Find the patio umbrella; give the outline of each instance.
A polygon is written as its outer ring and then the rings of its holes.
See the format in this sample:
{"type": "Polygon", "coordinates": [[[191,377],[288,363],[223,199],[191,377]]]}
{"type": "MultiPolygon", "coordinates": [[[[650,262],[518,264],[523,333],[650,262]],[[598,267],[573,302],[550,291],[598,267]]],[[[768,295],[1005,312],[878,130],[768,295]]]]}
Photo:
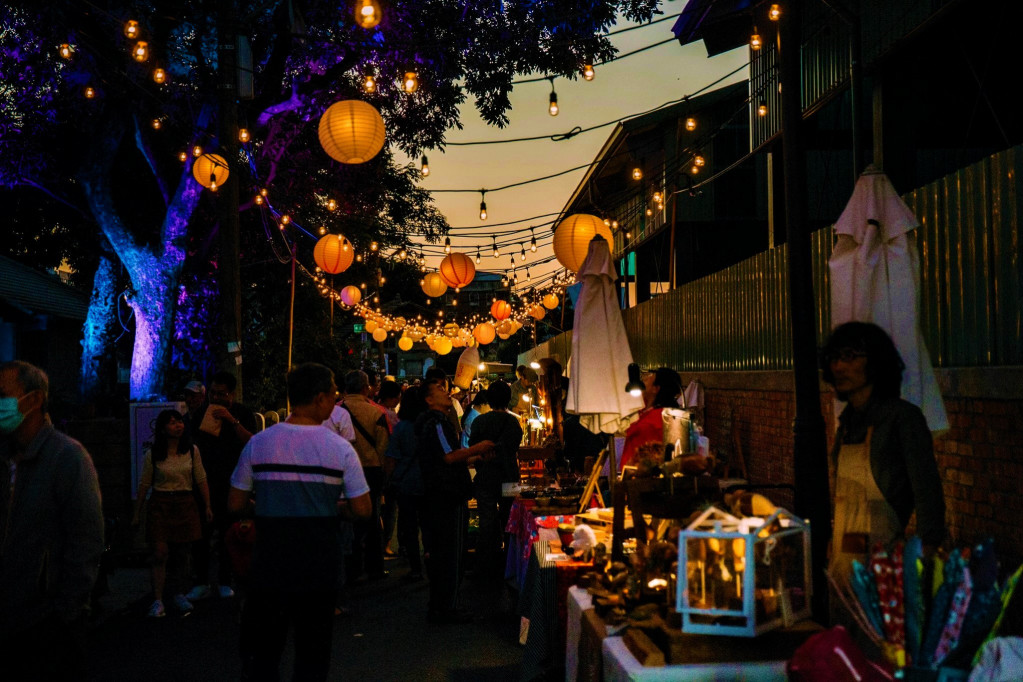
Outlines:
{"type": "Polygon", "coordinates": [[[598,235],[590,243],[587,257],[577,275],[577,279],[582,285],[575,307],[572,341],[572,352],[569,362],[570,380],[566,411],[580,415],[580,423],[594,433],[615,433],[625,417],[643,408],[642,398],[631,395],[624,390],[628,380],[628,366],[633,360],[617,299],[614,283],[617,278],[607,241],[598,235]]]}
{"type": "Polygon", "coordinates": [[[886,330],[894,342],[906,366],[901,391],[902,398],[920,407],[932,432],[946,431],[950,426],[931,362],[919,326],[919,255],[915,242],[907,234],[919,226],[919,221],[898,195],[887,176],[871,167],[860,176],[850,200],[834,227],[839,237],[830,259],[832,327],[854,320],[874,323],[886,330]]]}

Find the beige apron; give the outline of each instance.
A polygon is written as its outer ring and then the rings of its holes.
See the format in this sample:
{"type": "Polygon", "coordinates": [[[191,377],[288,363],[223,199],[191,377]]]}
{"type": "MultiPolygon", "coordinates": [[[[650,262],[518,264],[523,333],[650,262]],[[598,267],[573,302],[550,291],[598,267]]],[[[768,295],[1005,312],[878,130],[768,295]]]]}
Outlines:
{"type": "Polygon", "coordinates": [[[886,544],[902,533],[903,528],[895,511],[885,499],[874,479],[870,464],[870,444],[873,431],[872,426],[868,431],[865,441],[861,444],[843,444],[838,454],[834,510],[833,534],[829,570],[834,578],[842,585],[852,576],[851,563],[855,559],[865,563],[874,544],[878,542],[886,544]]]}

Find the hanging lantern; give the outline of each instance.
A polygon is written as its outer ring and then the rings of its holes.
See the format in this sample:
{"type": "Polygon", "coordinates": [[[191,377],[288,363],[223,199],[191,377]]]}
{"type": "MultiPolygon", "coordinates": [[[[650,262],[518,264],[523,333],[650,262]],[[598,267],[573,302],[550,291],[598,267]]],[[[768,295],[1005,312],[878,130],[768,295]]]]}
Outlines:
{"type": "Polygon", "coordinates": [[[350,241],[342,235],[329,234],[322,237],[318,240],[314,248],[313,255],[317,266],[327,273],[334,275],[344,272],[352,263],[354,259],[354,248],[350,241]]]}
{"type": "Polygon", "coordinates": [[[564,267],[573,272],[577,271],[582,265],[586,258],[591,240],[598,234],[608,241],[609,246],[613,244],[613,236],[610,230],[599,217],[587,214],[574,214],[563,220],[558,226],[554,234],[553,247],[556,258],[564,267]]]}
{"type": "Polygon", "coordinates": [[[149,56],[149,52],[148,43],[145,41],[138,41],[132,49],[132,55],[134,60],[139,63],[142,63],[148,60],[149,56]]]}
{"type": "Polygon", "coordinates": [[[511,321],[511,333],[514,334],[522,328],[522,324],[518,321],[513,319],[511,321]]]}
{"type": "Polygon", "coordinates": [[[550,293],[543,298],[542,302],[545,308],[552,310],[556,308],[560,302],[558,297],[555,293],[550,293]]]}
{"type": "Polygon", "coordinates": [[[408,336],[402,336],[399,340],[397,345],[400,350],[405,351],[409,351],[413,347],[413,343],[412,339],[408,336]]]}
{"type": "Polygon", "coordinates": [[[205,153],[198,156],[193,164],[192,173],[195,180],[201,185],[207,188],[223,186],[229,175],[228,165],[223,156],[210,153],[205,153]]]}
{"type": "Polygon", "coordinates": [[[494,340],[496,332],[494,326],[488,322],[477,324],[473,331],[473,336],[482,346],[490,343],[494,340]]]}
{"type": "Polygon", "coordinates": [[[342,100],[331,105],[321,117],[318,130],[320,144],[330,157],[342,163],[351,164],[363,163],[375,157],[383,147],[385,140],[385,126],[382,117],[372,105],[359,100],[342,100]]]}
{"type": "Polygon", "coordinates": [[[405,318],[399,316],[393,320],[393,325],[395,330],[400,330],[405,328],[407,322],[405,318]]]}
{"type": "Polygon", "coordinates": [[[247,128],[240,128],[238,132],[238,138],[241,143],[247,143],[251,140],[251,135],[247,128]]]}
{"type": "Polygon", "coordinates": [[[459,330],[459,326],[455,323],[449,323],[444,326],[444,333],[447,337],[452,338],[457,337],[459,330]]]}
{"type": "Polygon", "coordinates": [[[135,39],[139,37],[140,33],[140,26],[138,21],[134,20],[128,20],[125,24],[123,30],[125,37],[129,39],[135,39]]]}
{"type": "Polygon", "coordinates": [[[422,290],[429,298],[437,298],[444,295],[448,288],[446,283],[438,272],[426,273],[422,281],[422,290]]]}
{"type": "Polygon", "coordinates": [[[348,306],[353,306],[359,303],[363,297],[359,288],[351,285],[343,287],[340,294],[342,303],[348,306]]]}
{"type": "Polygon", "coordinates": [[[408,94],[414,93],[418,88],[418,74],[414,71],[406,71],[401,86],[402,90],[408,94]]]}
{"type": "Polygon", "coordinates": [[[475,267],[472,261],[469,257],[462,253],[455,252],[447,255],[441,262],[439,268],[439,273],[445,284],[450,287],[457,289],[464,287],[473,281],[475,274],[475,267]]]}
{"type": "Polygon", "coordinates": [[[378,328],[378,324],[375,319],[367,318],[364,326],[364,330],[368,333],[373,333],[378,328]]]}
{"type": "Polygon", "coordinates": [[[543,306],[536,304],[531,307],[528,314],[538,321],[541,320],[545,317],[546,312],[543,306]]]}
{"type": "Polygon", "coordinates": [[[163,84],[166,80],[166,71],[162,68],[155,68],[152,74],[152,78],[155,83],[159,84],[163,84]]]}
{"type": "Polygon", "coordinates": [[[491,307],[491,314],[495,319],[500,321],[508,318],[511,313],[511,308],[509,302],[502,300],[496,300],[491,307]]]}
{"type": "Polygon", "coordinates": [[[433,349],[440,355],[446,355],[453,349],[453,343],[448,337],[438,337],[434,342],[433,349]]]}
{"type": "Polygon", "coordinates": [[[513,328],[511,320],[503,320],[500,324],[496,326],[496,332],[500,338],[505,339],[513,333],[513,328]]]}
{"type": "Polygon", "coordinates": [[[371,29],[377,26],[381,20],[381,9],[377,0],[356,0],[355,7],[355,18],[357,23],[364,29],[371,29]]]}
{"type": "Polygon", "coordinates": [[[372,338],[377,342],[382,342],[386,340],[387,336],[387,331],[381,327],[377,327],[372,334],[372,338]]]}

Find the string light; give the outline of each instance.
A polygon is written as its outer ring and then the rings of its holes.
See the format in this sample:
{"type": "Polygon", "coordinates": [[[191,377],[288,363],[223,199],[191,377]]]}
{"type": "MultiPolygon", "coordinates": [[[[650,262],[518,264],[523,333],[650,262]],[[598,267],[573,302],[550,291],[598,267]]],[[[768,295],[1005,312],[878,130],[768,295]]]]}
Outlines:
{"type": "Polygon", "coordinates": [[[646,216],[650,217],[653,213],[651,208],[647,207],[645,211],[646,216]]]}
{"type": "Polygon", "coordinates": [[[551,117],[557,116],[560,110],[558,104],[557,92],[554,89],[554,81],[552,77],[550,80],[552,88],[549,98],[549,106],[548,111],[551,117]]]}
{"type": "Polygon", "coordinates": [[[764,117],[768,114],[768,109],[766,103],[762,102],[758,105],[757,112],[758,116],[764,117]]]}
{"type": "Polygon", "coordinates": [[[526,257],[524,246],[524,242],[521,246],[520,255],[520,260],[525,261],[526,257]]]}
{"type": "Polygon", "coordinates": [[[479,248],[477,248],[477,253],[475,258],[475,262],[477,265],[481,263],[481,256],[479,248]]]}
{"type": "Polygon", "coordinates": [[[321,226],[319,229],[319,233],[320,235],[324,235],[327,233],[327,229],[325,226],[321,226]]]}
{"type": "Polygon", "coordinates": [[[250,132],[245,128],[240,128],[238,134],[238,138],[241,143],[247,143],[251,140],[250,132]]]}
{"type": "Polygon", "coordinates": [[[687,117],[685,123],[685,127],[687,131],[694,131],[697,126],[697,122],[695,118],[691,117],[687,117]]]}
{"type": "Polygon", "coordinates": [[[654,203],[661,203],[662,199],[661,194],[659,191],[655,191],[653,195],[653,199],[654,203]]]}
{"type": "Polygon", "coordinates": [[[761,37],[758,32],[756,27],[754,27],[753,32],[750,38],[750,49],[756,51],[761,49],[762,45],[761,37]]]}
{"type": "Polygon", "coordinates": [[[402,86],[402,90],[408,94],[411,94],[417,91],[419,85],[418,80],[418,74],[413,71],[409,71],[404,74],[402,86]]]}
{"type": "Polygon", "coordinates": [[[288,214],[284,214],[280,216],[280,220],[281,224],[286,225],[290,224],[290,217],[288,214]]]}
{"type": "Polygon", "coordinates": [[[445,239],[444,250],[445,254],[450,254],[451,250],[451,242],[450,237],[446,237],[445,239]]]}
{"type": "Polygon", "coordinates": [[[534,232],[532,226],[530,229],[531,234],[530,251],[534,253],[537,251],[537,244],[534,232]]]}
{"type": "Polygon", "coordinates": [[[59,46],[58,50],[59,54],[63,59],[68,60],[72,58],[73,54],[73,50],[69,44],[65,43],[59,46]]]}
{"type": "Polygon", "coordinates": [[[421,162],[421,173],[423,177],[430,176],[430,170],[427,156],[423,154],[421,162]]]}
{"type": "Polygon", "coordinates": [[[187,161],[188,155],[186,151],[180,151],[178,155],[178,159],[181,163],[185,163],[187,161]]]}
{"type": "MultiPolygon", "coordinates": [[[[481,199],[479,217],[481,221],[485,221],[487,218],[487,209],[485,201],[485,190],[481,190],[481,199]]],[[[496,245],[495,247],[495,256],[496,254],[496,245]]]]}
{"type": "Polygon", "coordinates": [[[779,21],[781,14],[781,10],[779,4],[771,4],[769,9],[768,16],[771,21],[779,21]]]}
{"type": "Polygon", "coordinates": [[[140,27],[138,21],[134,20],[128,20],[125,24],[123,30],[125,36],[129,39],[133,40],[139,37],[140,33],[140,27]]]}
{"type": "Polygon", "coordinates": [[[376,82],[374,76],[370,75],[365,75],[363,82],[363,88],[366,93],[374,93],[376,90],[376,82]]]}
{"type": "Polygon", "coordinates": [[[357,23],[364,29],[371,29],[377,26],[381,20],[381,10],[377,0],[357,0],[355,7],[355,18],[357,23]]]}
{"type": "Polygon", "coordinates": [[[90,86],[85,86],[83,93],[85,98],[90,99],[94,98],[96,96],[96,92],[94,88],[90,86]]]}
{"type": "Polygon", "coordinates": [[[617,220],[612,220],[612,222],[611,226],[613,230],[617,230],[619,226],[619,224],[617,220]]]}
{"type": "Polygon", "coordinates": [[[378,243],[375,241],[371,241],[370,245],[369,247],[371,252],[374,252],[378,251],[379,247],[378,243]]]}
{"type": "Polygon", "coordinates": [[[261,188],[259,192],[259,194],[263,197],[267,197],[268,195],[268,190],[265,188],[261,188]]]}
{"type": "Polygon", "coordinates": [[[148,43],[145,41],[138,41],[133,48],[132,53],[133,59],[137,62],[142,63],[148,60],[149,54],[148,43]]]}
{"type": "Polygon", "coordinates": [[[160,118],[154,118],[151,122],[151,127],[155,130],[160,130],[162,126],[162,122],[160,118]]]}
{"type": "Polygon", "coordinates": [[[702,167],[704,166],[706,162],[704,158],[700,155],[696,155],[695,157],[694,155],[694,164],[697,166],[702,167]]]}
{"type": "Polygon", "coordinates": [[[256,205],[261,205],[264,203],[264,199],[261,195],[257,194],[254,198],[254,201],[256,205]]]}
{"type": "Polygon", "coordinates": [[[695,175],[699,173],[700,168],[696,165],[693,165],[690,169],[691,174],[695,175]]]}
{"type": "MultiPolygon", "coordinates": [[[[203,148],[199,145],[195,145],[192,150],[193,157],[197,158],[201,156],[203,152],[203,148]]],[[[265,197],[265,192],[264,195],[265,197]]]]}
{"type": "Polygon", "coordinates": [[[162,68],[159,67],[153,70],[152,77],[154,82],[158,84],[163,84],[166,80],[166,71],[162,68]]]}
{"type": "Polygon", "coordinates": [[[327,200],[326,205],[327,210],[332,212],[337,209],[337,201],[332,198],[327,200]]]}
{"type": "Polygon", "coordinates": [[[584,80],[588,81],[592,81],[595,77],[595,71],[592,63],[588,63],[583,66],[582,73],[584,80]]]}
{"type": "Polygon", "coordinates": [[[496,236],[494,236],[493,238],[492,236],[493,244],[493,256],[494,258],[498,258],[500,254],[499,251],[498,247],[496,243],[496,236]]]}

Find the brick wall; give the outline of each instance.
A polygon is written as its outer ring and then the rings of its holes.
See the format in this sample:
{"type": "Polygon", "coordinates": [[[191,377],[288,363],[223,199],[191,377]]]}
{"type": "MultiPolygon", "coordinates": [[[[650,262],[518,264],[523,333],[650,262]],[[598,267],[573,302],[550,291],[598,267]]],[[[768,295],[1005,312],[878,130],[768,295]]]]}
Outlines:
{"type": "MultiPolygon", "coordinates": [[[[1017,371],[999,377],[996,370],[976,381],[964,382],[955,370],[940,370],[939,375],[951,426],[950,431],[935,440],[935,453],[944,486],[950,540],[957,545],[971,543],[992,535],[1008,566],[1017,566],[1023,558],[1023,396],[1014,395],[1021,389],[1005,387],[1019,379],[1017,371]]],[[[790,372],[727,373],[683,374],[684,384],[697,377],[704,384],[706,435],[710,438],[712,451],[734,460],[734,440],[737,436],[752,483],[792,483],[794,479],[792,466],[794,399],[790,372]]],[[[832,410],[833,395],[822,385],[821,406],[826,419],[829,450],[832,446],[835,422],[832,410]]],[[[780,505],[792,508],[790,492],[781,490],[766,493],[780,505]]]]}

